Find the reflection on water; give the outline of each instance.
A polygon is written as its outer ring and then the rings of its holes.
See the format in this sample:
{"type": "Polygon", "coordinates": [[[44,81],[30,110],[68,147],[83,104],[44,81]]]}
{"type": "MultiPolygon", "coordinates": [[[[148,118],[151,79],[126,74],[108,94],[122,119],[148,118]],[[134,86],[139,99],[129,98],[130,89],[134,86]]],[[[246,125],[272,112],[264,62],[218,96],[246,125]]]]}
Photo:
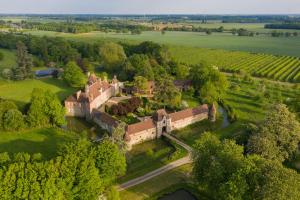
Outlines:
{"type": "Polygon", "coordinates": [[[70,117],[66,117],[67,124],[65,128],[68,130],[73,131],[77,133],[80,133],[85,132],[90,139],[92,140],[96,140],[101,138],[105,133],[105,131],[99,128],[96,124],[88,122],[83,118],[70,117]]]}
{"type": "Polygon", "coordinates": [[[158,199],[161,200],[197,200],[197,198],[188,191],[183,189],[179,189],[181,190],[178,190],[170,194],[168,194],[158,199]]]}

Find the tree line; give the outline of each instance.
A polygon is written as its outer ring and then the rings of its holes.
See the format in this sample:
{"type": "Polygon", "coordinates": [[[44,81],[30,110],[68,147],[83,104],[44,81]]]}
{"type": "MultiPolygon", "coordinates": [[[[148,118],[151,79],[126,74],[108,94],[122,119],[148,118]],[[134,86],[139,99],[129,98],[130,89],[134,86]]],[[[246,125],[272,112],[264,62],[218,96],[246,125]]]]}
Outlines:
{"type": "Polygon", "coordinates": [[[266,24],[264,27],[267,29],[289,29],[300,30],[300,23],[277,23],[275,24],[266,24]]]}

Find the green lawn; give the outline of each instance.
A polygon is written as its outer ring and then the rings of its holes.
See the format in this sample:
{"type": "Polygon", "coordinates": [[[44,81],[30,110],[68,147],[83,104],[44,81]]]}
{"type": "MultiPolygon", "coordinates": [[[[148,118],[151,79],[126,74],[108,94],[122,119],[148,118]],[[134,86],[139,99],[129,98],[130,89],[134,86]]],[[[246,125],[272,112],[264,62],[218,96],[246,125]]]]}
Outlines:
{"type": "Polygon", "coordinates": [[[4,49],[0,49],[0,52],[4,55],[3,60],[0,61],[0,71],[1,73],[2,69],[7,68],[11,68],[17,65],[16,62],[16,57],[15,52],[10,50],[4,49]]]}
{"type": "Polygon", "coordinates": [[[68,86],[64,81],[56,79],[50,78],[47,78],[43,79],[33,79],[21,81],[0,81],[0,97],[6,99],[12,100],[16,102],[20,107],[22,107],[27,103],[30,101],[30,97],[33,89],[36,88],[48,89],[57,94],[61,101],[62,100],[63,100],[68,96],[74,92],[75,92],[75,89],[68,86]]]}
{"type": "Polygon", "coordinates": [[[127,41],[134,41],[139,42],[148,40],[160,43],[179,46],[180,45],[190,47],[198,47],[216,49],[221,49],[238,51],[242,51],[273,54],[278,55],[287,55],[300,57],[300,37],[290,37],[288,38],[284,37],[276,38],[268,36],[243,37],[235,36],[225,33],[215,33],[211,35],[207,35],[202,33],[184,32],[167,32],[164,36],[159,32],[152,31],[144,32],[140,35],[123,34],[111,33],[95,32],[80,34],[59,33],[47,31],[27,31],[25,32],[35,35],[42,36],[44,35],[54,37],[62,37],[74,40],[93,42],[106,40],[127,41]]]}
{"type": "Polygon", "coordinates": [[[122,183],[127,181],[145,174],[158,168],[166,164],[185,156],[187,152],[181,148],[176,150],[167,140],[163,139],[158,139],[150,141],[137,145],[133,146],[133,149],[127,153],[127,171],[124,177],[119,178],[118,183],[122,183]]]}
{"type": "Polygon", "coordinates": [[[44,128],[42,129],[36,129],[23,131],[14,133],[15,132],[6,132],[0,133],[0,152],[7,152],[11,154],[21,152],[25,152],[30,154],[37,153],[41,153],[44,159],[49,159],[55,156],[58,149],[61,145],[73,140],[79,136],[70,132],[66,132],[62,130],[53,128],[44,128]]]}
{"type": "Polygon", "coordinates": [[[121,200],[140,200],[149,198],[153,196],[154,196],[161,191],[171,187],[177,184],[183,184],[191,181],[190,174],[192,169],[192,165],[185,165],[165,173],[150,180],[138,185],[128,189],[121,192],[120,193],[121,200]]]}

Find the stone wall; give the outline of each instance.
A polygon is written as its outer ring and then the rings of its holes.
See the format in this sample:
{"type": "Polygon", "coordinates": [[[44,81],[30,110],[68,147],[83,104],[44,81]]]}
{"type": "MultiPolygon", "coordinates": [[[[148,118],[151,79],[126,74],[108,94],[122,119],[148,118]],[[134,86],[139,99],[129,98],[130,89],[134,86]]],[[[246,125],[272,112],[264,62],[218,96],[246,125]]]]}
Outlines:
{"type": "Polygon", "coordinates": [[[156,132],[156,128],[152,128],[150,129],[149,129],[133,134],[130,135],[130,141],[126,144],[130,147],[133,145],[141,143],[145,141],[151,140],[155,139],[157,135],[156,132]]]}
{"type": "Polygon", "coordinates": [[[66,114],[66,116],[79,117],[85,117],[85,105],[77,102],[65,102],[66,114]]]}
{"type": "Polygon", "coordinates": [[[205,119],[208,119],[208,113],[204,113],[190,117],[175,121],[171,123],[172,129],[173,130],[180,129],[197,122],[201,121],[205,119]]]}

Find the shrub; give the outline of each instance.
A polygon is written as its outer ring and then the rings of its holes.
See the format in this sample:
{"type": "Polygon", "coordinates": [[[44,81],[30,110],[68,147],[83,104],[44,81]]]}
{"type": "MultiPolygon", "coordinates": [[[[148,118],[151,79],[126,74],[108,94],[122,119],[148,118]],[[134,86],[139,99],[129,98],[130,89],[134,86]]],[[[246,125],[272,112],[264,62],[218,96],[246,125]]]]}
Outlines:
{"type": "Polygon", "coordinates": [[[19,110],[15,109],[10,109],[4,114],[3,121],[3,126],[6,131],[17,131],[23,128],[24,128],[24,119],[23,115],[19,110]]]}

